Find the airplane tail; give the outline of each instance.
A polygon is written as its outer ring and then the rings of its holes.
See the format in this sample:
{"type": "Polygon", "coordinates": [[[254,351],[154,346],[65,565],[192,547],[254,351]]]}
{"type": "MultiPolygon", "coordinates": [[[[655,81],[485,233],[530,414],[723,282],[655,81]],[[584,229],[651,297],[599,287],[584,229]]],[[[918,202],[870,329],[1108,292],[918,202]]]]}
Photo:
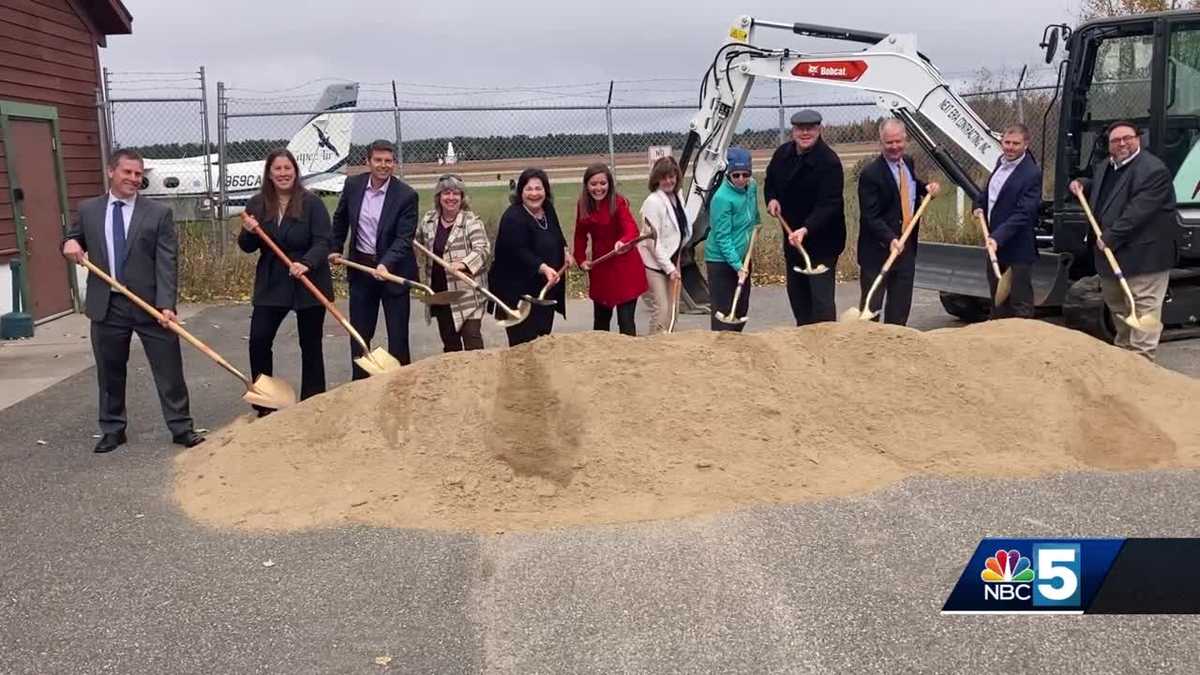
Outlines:
{"type": "Polygon", "coordinates": [[[315,110],[324,111],[309,119],[293,137],[287,147],[296,158],[303,176],[335,171],[347,161],[350,150],[354,115],[349,113],[330,113],[357,105],[358,83],[329,85],[319,100],[315,110]]]}

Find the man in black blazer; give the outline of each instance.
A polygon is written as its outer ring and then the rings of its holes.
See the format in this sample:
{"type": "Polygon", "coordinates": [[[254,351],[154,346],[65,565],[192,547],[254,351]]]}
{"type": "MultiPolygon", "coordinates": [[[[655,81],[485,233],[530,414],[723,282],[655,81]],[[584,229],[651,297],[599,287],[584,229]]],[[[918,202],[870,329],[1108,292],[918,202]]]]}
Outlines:
{"type": "Polygon", "coordinates": [[[844,173],[840,158],[822,137],[822,117],[816,110],[798,110],[791,118],[791,140],[776,148],[766,170],[763,191],[768,213],[777,218],[782,215],[794,232],[782,245],[786,266],[787,294],[797,326],[836,320],[835,290],[837,261],[845,247],[846,233],[844,209],[844,173]],[[803,275],[792,268],[803,265],[798,246],[804,246],[814,266],[824,263],[831,271],[820,275],[803,275]]]}
{"type": "Polygon", "coordinates": [[[860,269],[861,307],[871,286],[892,251],[901,252],[873,297],[871,310],[877,312],[883,308],[883,322],[905,326],[910,315],[919,229],[917,225],[902,250],[899,239],[915,213],[917,206],[927,193],[936,195],[941,187],[936,183],[924,183],[916,176],[912,158],[906,155],[907,135],[903,122],[895,118],[887,118],[878,126],[882,153],[861,171],[857,191],[860,207],[860,228],[857,245],[857,252],[860,269]]]}
{"type": "MultiPolygon", "coordinates": [[[[142,183],[143,161],[139,154],[130,150],[117,150],[108,162],[109,192],[105,195],[86,200],[79,205],[78,216],[68,228],[62,250],[65,257],[77,263],[87,258],[135,294],[159,309],[168,321],[176,321],[178,243],[171,209],[149,199],[139,199],[137,193],[142,183]]],[[[140,338],[155,381],[163,413],[175,443],[192,448],[205,439],[194,431],[178,337],[96,276],[89,274],[86,287],[85,311],[91,322],[91,340],[96,364],[99,393],[99,424],[102,435],[94,450],[98,453],[110,452],[126,442],[126,414],[125,397],[128,355],[133,331],[140,338]]]]}
{"type": "Polygon", "coordinates": [[[985,263],[993,300],[991,318],[1032,318],[1034,314],[1034,297],[1032,283],[1032,268],[1037,259],[1035,231],[1042,200],[1042,172],[1027,150],[1030,136],[1028,128],[1022,124],[1013,124],[1005,129],[1001,141],[1003,154],[974,205],[973,217],[984,216],[990,232],[985,246],[995,255],[1002,274],[1010,274],[1011,288],[1008,298],[998,305],[993,302],[998,283],[989,261],[985,263]]]}
{"type": "MultiPolygon", "coordinates": [[[[331,261],[341,257],[348,237],[350,242],[348,260],[413,280],[418,279],[418,269],[412,245],[418,217],[418,195],[412,188],[394,176],[396,149],[388,140],[376,140],[368,147],[369,172],[347,178],[333,217],[333,241],[331,261]]],[[[369,345],[374,336],[379,308],[382,303],[388,335],[388,352],[404,365],[410,364],[408,332],[410,301],[408,287],[383,280],[379,277],[348,269],[350,322],[369,345]]],[[[351,361],[363,355],[360,345],[351,339],[351,361]]],[[[365,378],[368,374],[352,362],[353,380],[365,378]]]]}
{"type": "MultiPolygon", "coordinates": [[[[1110,312],[1121,317],[1129,315],[1128,302],[1103,252],[1105,248],[1111,249],[1131,290],[1138,316],[1160,315],[1169,281],[1169,270],[1177,264],[1182,232],[1177,211],[1172,173],[1161,160],[1140,147],[1139,133],[1134,123],[1123,121],[1111,124],[1106,131],[1110,157],[1095,167],[1091,178],[1079,178],[1070,184],[1071,193],[1085,195],[1102,231],[1102,238],[1095,242],[1094,262],[1101,281],[1102,293],[1110,312]]],[[[1117,319],[1115,345],[1131,350],[1153,361],[1162,328],[1151,331],[1135,330],[1117,319]]]]}

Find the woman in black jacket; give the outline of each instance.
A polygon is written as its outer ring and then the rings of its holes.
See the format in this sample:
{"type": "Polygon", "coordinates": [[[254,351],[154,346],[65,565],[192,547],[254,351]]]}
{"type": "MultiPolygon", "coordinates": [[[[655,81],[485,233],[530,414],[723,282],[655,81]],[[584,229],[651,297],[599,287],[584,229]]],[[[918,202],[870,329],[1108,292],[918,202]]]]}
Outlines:
{"type": "MultiPolygon", "coordinates": [[[[280,326],[290,310],[296,312],[302,364],[301,400],[326,391],[326,384],[322,348],[322,340],[325,309],[298,279],[305,274],[329,298],[333,298],[332,280],[327,258],[330,248],[331,226],[328,210],[320,198],[306,190],[299,182],[300,170],[294,157],[287,149],[277,149],[267,157],[261,191],[247,202],[245,210],[286,254],[293,261],[290,269],[269,249],[247,223],[238,238],[239,247],[248,253],[259,251],[253,294],[249,349],[252,377],[273,374],[272,343],[280,326]]],[[[270,411],[256,406],[261,417],[270,411]]]]}
{"type": "MultiPolygon", "coordinates": [[[[530,316],[520,324],[506,328],[509,345],[514,346],[551,333],[555,310],[566,316],[565,283],[559,282],[559,272],[567,258],[566,242],[554,207],[548,178],[543,170],[530,168],[522,172],[517,181],[511,204],[500,219],[493,264],[488,279],[488,284],[493,293],[511,308],[516,308],[523,293],[537,297],[545,283],[558,282],[547,294],[547,299],[556,301],[555,306],[533,305],[530,316]]],[[[507,318],[503,311],[497,308],[497,318],[507,318]]]]}

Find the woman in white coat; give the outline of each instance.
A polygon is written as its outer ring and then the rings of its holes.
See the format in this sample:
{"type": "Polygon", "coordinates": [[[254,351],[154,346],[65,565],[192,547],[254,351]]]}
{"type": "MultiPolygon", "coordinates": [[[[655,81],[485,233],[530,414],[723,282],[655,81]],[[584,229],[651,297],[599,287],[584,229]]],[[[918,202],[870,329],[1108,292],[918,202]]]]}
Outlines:
{"type": "Polygon", "coordinates": [[[651,170],[648,186],[650,193],[642,205],[640,212],[643,224],[647,223],[657,237],[639,242],[639,250],[646,272],[648,287],[642,298],[650,314],[649,335],[667,331],[675,309],[672,305],[671,285],[680,282],[680,272],[677,268],[678,252],[691,236],[692,224],[688,220],[679,191],[682,178],[680,167],[674,158],[668,156],[658,160],[651,170]]]}

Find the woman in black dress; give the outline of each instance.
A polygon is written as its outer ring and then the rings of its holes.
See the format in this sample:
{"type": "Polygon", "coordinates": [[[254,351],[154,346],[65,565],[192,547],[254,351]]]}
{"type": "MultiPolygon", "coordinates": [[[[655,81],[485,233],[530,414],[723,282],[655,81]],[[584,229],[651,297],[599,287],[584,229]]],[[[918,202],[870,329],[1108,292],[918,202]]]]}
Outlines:
{"type": "MultiPolygon", "coordinates": [[[[249,340],[249,352],[252,376],[273,374],[273,342],[279,328],[289,312],[295,311],[302,366],[301,400],[326,391],[322,344],[323,326],[326,310],[298,279],[306,274],[328,298],[334,298],[330,269],[327,258],[330,249],[331,223],[328,211],[321,199],[304,188],[300,181],[300,170],[294,157],[286,148],[271,152],[266,161],[261,192],[247,200],[245,211],[286,254],[293,262],[289,269],[252,231],[252,223],[246,223],[238,238],[239,247],[248,253],[259,251],[260,256],[256,266],[249,340]]],[[[255,406],[261,416],[268,413],[267,409],[255,406]]]]}
{"type": "MultiPolygon", "coordinates": [[[[489,289],[509,307],[516,308],[523,293],[537,297],[545,283],[558,282],[547,294],[547,299],[557,301],[554,306],[533,305],[530,316],[520,324],[506,328],[509,345],[514,346],[551,333],[555,310],[566,317],[565,283],[559,282],[559,272],[568,258],[566,244],[554,206],[548,178],[542,169],[531,168],[523,171],[517,181],[511,204],[500,219],[493,264],[488,279],[489,289]]],[[[497,308],[497,318],[507,318],[503,311],[497,308]]]]}

